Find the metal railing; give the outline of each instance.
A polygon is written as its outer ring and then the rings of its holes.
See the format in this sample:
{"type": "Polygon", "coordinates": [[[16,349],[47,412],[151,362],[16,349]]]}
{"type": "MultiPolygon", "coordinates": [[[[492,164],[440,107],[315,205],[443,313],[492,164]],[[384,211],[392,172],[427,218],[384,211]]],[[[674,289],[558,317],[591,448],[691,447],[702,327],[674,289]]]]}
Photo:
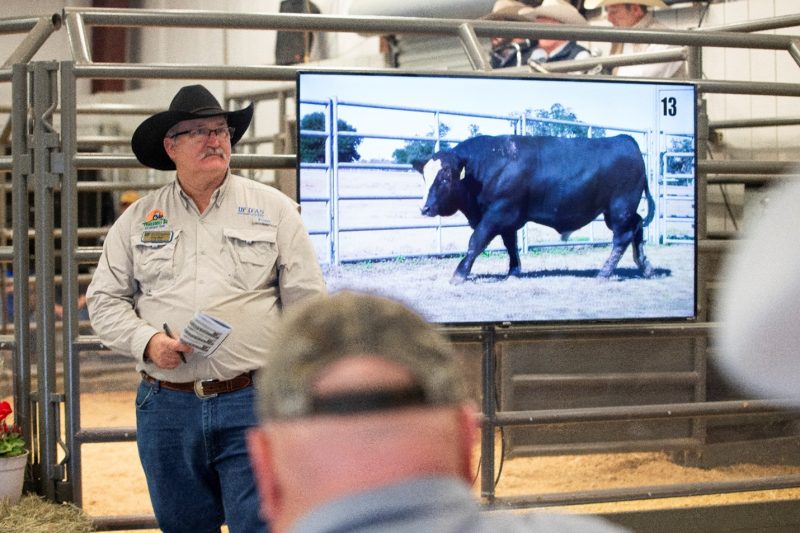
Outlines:
{"type": "MultiPolygon", "coordinates": [[[[322,264],[338,265],[343,262],[393,258],[399,253],[405,257],[423,257],[429,255],[457,254],[466,252],[466,241],[463,248],[444,250],[442,230],[469,227],[465,218],[459,216],[447,222],[440,217],[423,222],[386,225],[342,224],[343,213],[342,202],[356,201],[377,202],[422,199],[412,185],[394,193],[349,195],[337,192],[345,181],[342,171],[379,170],[398,173],[408,172],[412,165],[387,162],[341,162],[330,150],[326,150],[323,162],[297,162],[301,179],[304,170],[320,170],[325,172],[327,193],[316,195],[297,195],[300,204],[324,204],[325,211],[317,223],[306,215],[305,220],[311,235],[324,237],[326,254],[319,258],[322,264]],[[350,251],[341,244],[340,235],[355,232],[404,231],[433,230],[436,235],[436,250],[413,250],[395,246],[396,253],[389,256],[350,251]]],[[[327,147],[338,147],[340,138],[377,139],[391,141],[413,141],[433,144],[436,152],[444,145],[453,145],[465,139],[443,135],[439,125],[446,124],[440,117],[455,117],[475,119],[477,125],[488,125],[487,129],[520,135],[530,135],[529,126],[534,124],[571,126],[586,131],[588,137],[592,137],[592,130],[598,129],[608,132],[625,133],[635,137],[641,148],[652,190],[660,190],[663,177],[658,168],[660,162],[649,154],[654,130],[635,129],[609,124],[598,124],[568,120],[536,117],[523,110],[507,115],[485,114],[449,109],[392,106],[380,104],[327,99],[323,100],[300,100],[300,106],[309,109],[322,108],[326,117],[341,117],[344,109],[357,108],[385,111],[411,112],[430,117],[431,136],[407,135],[387,129],[383,132],[342,130],[334,120],[325,119],[325,130],[299,130],[299,137],[315,137],[327,139],[327,147]],[[496,123],[505,124],[507,128],[492,127],[496,123]]],[[[601,240],[594,235],[594,223],[603,223],[603,217],[598,217],[588,225],[589,233],[585,240],[567,243],[558,236],[550,239],[540,238],[535,244],[529,236],[531,225],[527,224],[518,231],[520,247],[525,253],[538,246],[583,246],[587,244],[610,244],[608,234],[601,240]]],[[[653,232],[649,237],[661,242],[669,242],[667,233],[653,232]]],[[[662,201],[658,200],[655,218],[664,217],[662,201]]],[[[506,249],[500,242],[486,249],[492,251],[506,249]]],[[[693,176],[690,189],[695,189],[693,176]]]]}
{"type": "MultiPolygon", "coordinates": [[[[13,343],[4,337],[2,347],[15,350],[14,392],[18,418],[32,428],[31,398],[36,397],[38,447],[33,456],[38,491],[49,498],[81,502],[81,444],[135,439],[135,428],[103,429],[80,426],[80,352],[102,348],[96,337],[77,334],[78,263],[97,261],[99,249],[78,246],[77,201],[77,171],[81,169],[140,168],[133,154],[78,153],[77,118],[81,114],[76,83],[80,79],[294,80],[297,67],[94,63],[86,37],[88,25],[350,32],[380,34],[403,33],[447,35],[459,39],[474,68],[487,69],[479,38],[533,36],[612,42],[650,42],[689,47],[679,52],[686,58],[699,93],[756,94],[800,96],[798,84],[699,79],[702,47],[726,47],[785,51],[800,63],[800,48],[796,37],[785,35],[754,35],[741,32],[800,24],[800,17],[786,17],[700,31],[657,31],[527,24],[509,22],[377,17],[368,18],[307,15],[236,14],[220,12],[67,8],[62,15],[50,17],[51,29],[39,19],[12,22],[0,20],[0,31],[21,29],[35,33],[19,50],[13,67],[0,69],[0,82],[12,81],[13,130],[11,136],[13,157],[0,156],[0,168],[12,171],[13,250],[4,250],[4,258],[13,260],[15,276],[15,337],[13,343]],[[58,394],[55,385],[55,318],[48,312],[54,299],[52,283],[55,251],[45,239],[36,239],[37,312],[36,316],[38,393],[31,392],[31,329],[26,320],[27,293],[22,284],[29,272],[27,255],[12,252],[28,248],[28,184],[34,184],[36,235],[52,235],[53,226],[52,198],[58,187],[62,204],[62,275],[64,279],[64,394],[58,394]],[[56,20],[65,24],[74,62],[25,64],[48,32],[57,29],[56,20]],[[66,436],[62,443],[58,412],[61,401],[65,403],[66,436]],[[56,107],[61,115],[60,132],[49,122],[56,107]],[[28,108],[36,119],[31,130],[27,118],[28,108]],[[59,446],[66,448],[64,460],[57,460],[59,446]],[[60,86],[60,99],[51,93],[55,85],[60,86]]],[[[783,405],[770,402],[719,402],[703,404],[703,390],[698,390],[695,402],[676,405],[613,407],[600,410],[568,409],[551,412],[499,411],[496,404],[495,345],[499,338],[525,340],[566,336],[655,338],[680,334],[706,339],[713,328],[701,304],[700,321],[691,325],[650,324],[521,328],[501,332],[491,328],[463,328],[445,331],[453,340],[483,345],[483,408],[481,493],[488,504],[504,505],[494,492],[495,429],[507,425],[641,418],[690,417],[782,412],[797,415],[783,405]]],[[[701,146],[697,167],[700,183],[698,236],[701,255],[724,251],[725,241],[707,238],[704,187],[710,183],[743,183],[751,173],[772,179],[792,168],[795,163],[779,161],[713,161],[705,159],[705,146],[701,146]]],[[[533,505],[628,499],[647,494],[696,494],[704,491],[757,490],[770,486],[800,486],[800,479],[782,477],[718,485],[686,485],[655,489],[643,486],[626,491],[609,491],[517,499],[511,505],[533,505]]],[[[238,168],[295,168],[296,155],[260,155],[253,153],[233,156],[232,165],[238,168]]],[[[152,517],[97,517],[98,528],[153,527],[152,517]]],[[[704,377],[705,347],[693,354],[695,370],[704,377]]],[[[701,105],[701,133],[708,124],[701,105]]],[[[701,287],[707,285],[701,263],[701,287]]],[[[521,73],[495,71],[496,76],[521,73]]],[[[648,61],[654,58],[640,57],[627,60],[648,61]]],[[[548,74],[524,73],[535,78],[548,74]]]]}

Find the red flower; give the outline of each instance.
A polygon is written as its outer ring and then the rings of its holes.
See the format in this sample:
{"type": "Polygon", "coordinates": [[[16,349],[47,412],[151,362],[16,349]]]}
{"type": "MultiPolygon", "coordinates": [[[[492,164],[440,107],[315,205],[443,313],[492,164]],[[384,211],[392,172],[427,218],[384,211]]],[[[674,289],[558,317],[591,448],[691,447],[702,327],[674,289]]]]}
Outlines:
{"type": "Polygon", "coordinates": [[[8,401],[0,401],[0,422],[6,419],[7,416],[12,413],[12,407],[8,401]]]}
{"type": "Polygon", "coordinates": [[[0,457],[9,457],[22,455],[26,453],[26,444],[22,436],[22,429],[16,424],[10,425],[4,420],[12,413],[13,409],[8,401],[0,401],[0,457]]]}

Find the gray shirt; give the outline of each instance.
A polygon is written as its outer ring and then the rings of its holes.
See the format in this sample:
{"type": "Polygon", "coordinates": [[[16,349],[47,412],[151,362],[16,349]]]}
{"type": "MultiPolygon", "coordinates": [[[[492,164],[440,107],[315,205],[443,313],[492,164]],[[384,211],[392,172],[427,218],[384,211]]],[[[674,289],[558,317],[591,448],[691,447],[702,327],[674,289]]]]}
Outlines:
{"type": "Polygon", "coordinates": [[[262,366],[266,358],[274,328],[282,309],[304,298],[324,293],[325,285],[315,254],[295,203],[276,189],[230,173],[213,195],[205,213],[200,214],[194,203],[182,190],[177,180],[140,199],[125,211],[108,232],[101,257],[87,293],[87,303],[93,328],[104,344],[118,353],[132,355],[137,361],[137,368],[159,379],[176,382],[185,382],[200,379],[227,379],[262,366]],[[188,355],[187,362],[170,371],[143,361],[144,350],[150,338],[167,323],[177,336],[198,310],[231,324],[232,332],[210,358],[188,355]]]}
{"type": "Polygon", "coordinates": [[[328,503],[310,512],[295,523],[288,533],[323,533],[327,532],[370,533],[423,533],[427,532],[446,533],[556,533],[620,533],[626,530],[597,517],[535,512],[520,514],[496,511],[482,511],[465,484],[455,478],[441,477],[422,477],[375,490],[354,494],[328,503]]]}

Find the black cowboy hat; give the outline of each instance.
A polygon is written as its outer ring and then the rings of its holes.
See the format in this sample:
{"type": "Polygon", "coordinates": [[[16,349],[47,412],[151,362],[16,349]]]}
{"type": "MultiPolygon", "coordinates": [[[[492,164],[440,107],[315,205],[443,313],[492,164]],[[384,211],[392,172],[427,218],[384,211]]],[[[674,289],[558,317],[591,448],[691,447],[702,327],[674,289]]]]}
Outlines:
{"type": "Polygon", "coordinates": [[[198,85],[183,86],[174,97],[167,111],[158,113],[148,118],[139,125],[133,134],[131,141],[132,150],[139,161],[146,166],[159,170],[175,170],[175,165],[163,148],[163,139],[170,128],[181,121],[222,115],[226,117],[228,125],[234,128],[230,143],[234,146],[244,134],[249,126],[253,113],[253,104],[237,111],[227,111],[222,109],[217,99],[203,86],[198,85]]]}

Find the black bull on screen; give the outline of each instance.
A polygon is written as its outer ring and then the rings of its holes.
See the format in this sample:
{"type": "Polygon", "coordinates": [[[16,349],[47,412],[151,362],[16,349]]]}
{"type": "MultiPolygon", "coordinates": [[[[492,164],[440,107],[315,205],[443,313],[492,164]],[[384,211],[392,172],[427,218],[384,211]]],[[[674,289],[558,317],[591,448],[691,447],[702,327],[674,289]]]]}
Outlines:
{"type": "Polygon", "coordinates": [[[466,280],[476,258],[497,235],[501,237],[509,255],[509,275],[521,275],[521,266],[517,242],[517,231],[530,221],[553,228],[565,238],[572,232],[588,224],[601,214],[613,235],[611,253],[598,273],[603,279],[611,276],[628,246],[632,246],[634,261],[644,277],[651,277],[653,269],[644,253],[643,230],[654,218],[655,204],[648,187],[643,157],[636,141],[629,134],[605,138],[574,138],[501,135],[472,137],[449,149],[439,151],[426,161],[413,161],[412,166],[424,176],[426,192],[421,213],[427,216],[449,216],[461,210],[473,230],[466,255],[456,268],[450,283],[459,284],[466,280]],[[636,212],[644,193],[649,211],[644,219],[636,212]]]}

